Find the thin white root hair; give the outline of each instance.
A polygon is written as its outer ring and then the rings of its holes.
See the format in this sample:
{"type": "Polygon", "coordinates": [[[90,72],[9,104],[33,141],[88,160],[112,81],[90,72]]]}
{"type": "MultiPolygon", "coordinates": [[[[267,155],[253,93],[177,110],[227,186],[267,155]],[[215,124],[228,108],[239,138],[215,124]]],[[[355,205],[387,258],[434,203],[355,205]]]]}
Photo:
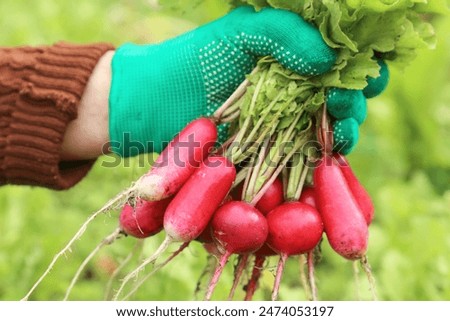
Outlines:
{"type": "Polygon", "coordinates": [[[239,258],[238,262],[235,268],[235,272],[234,279],[228,298],[229,301],[233,300],[234,295],[243,273],[248,264],[249,254],[243,254],[245,255],[240,255],[239,258]]]}
{"type": "Polygon", "coordinates": [[[119,204],[119,203],[123,205],[125,203],[124,198],[127,200],[133,188],[132,187],[120,193],[113,198],[108,201],[104,206],[90,216],[80,228],[73,237],[61,251],[56,254],[51,262],[45,271],[40,277],[34,284],[27,294],[20,301],[27,301],[31,295],[37,287],[51,271],[58,260],[62,256],[71,249],[72,245],[82,236],[90,223],[99,215],[110,210],[119,204]]]}
{"type": "Polygon", "coordinates": [[[189,242],[185,242],[180,246],[178,250],[173,253],[162,263],[155,265],[153,270],[149,273],[140,281],[134,287],[129,293],[122,298],[122,301],[128,300],[131,296],[135,294],[140,287],[155,273],[166,265],[179,254],[189,245],[189,242]]]}
{"type": "Polygon", "coordinates": [[[136,269],[132,271],[124,277],[120,286],[116,293],[112,299],[113,301],[117,301],[119,296],[127,283],[133,278],[137,277],[138,273],[142,270],[148,265],[156,261],[159,256],[166,250],[173,241],[171,237],[166,237],[164,241],[162,242],[160,246],[155,252],[155,253],[141,263],[136,269]]]}
{"type": "Polygon", "coordinates": [[[372,273],[371,267],[368,261],[368,259],[366,255],[362,257],[360,261],[363,269],[366,274],[369,284],[369,288],[372,295],[372,300],[377,302],[378,298],[376,291],[375,280],[375,279],[372,273]]]}
{"type": "Polygon", "coordinates": [[[206,264],[197,282],[196,287],[194,291],[194,297],[196,301],[199,300],[199,296],[205,297],[204,296],[204,292],[203,294],[200,292],[206,290],[202,288],[202,283],[206,277],[208,277],[207,281],[205,282],[210,283],[211,280],[214,272],[218,263],[217,258],[213,255],[209,253],[208,252],[207,260],[206,264]]]}
{"type": "Polygon", "coordinates": [[[318,299],[317,288],[315,278],[314,254],[314,250],[312,250],[308,252],[307,256],[308,272],[308,276],[311,293],[311,297],[312,301],[317,301],[318,299]]]}
{"type": "Polygon", "coordinates": [[[87,265],[90,261],[103,247],[111,244],[120,237],[121,230],[122,229],[118,228],[116,230],[101,241],[96,247],[84,260],[80,266],[72,279],[70,284],[63,299],[63,301],[67,301],[72,290],[79,278],[81,274],[87,265]]]}
{"type": "Polygon", "coordinates": [[[300,280],[305,292],[306,297],[310,300],[312,300],[312,295],[310,286],[305,270],[307,266],[307,254],[303,254],[299,255],[299,264],[300,276],[300,280]]]}
{"type": "Polygon", "coordinates": [[[142,249],[143,245],[144,244],[143,239],[138,239],[135,245],[131,251],[120,264],[114,271],[111,275],[109,279],[105,288],[105,294],[104,299],[105,301],[110,300],[111,300],[112,296],[112,289],[113,283],[116,278],[119,274],[132,258],[139,249],[142,249]]]}
{"type": "Polygon", "coordinates": [[[359,272],[358,261],[353,261],[352,266],[353,264],[353,273],[355,285],[355,291],[356,299],[359,301],[361,301],[360,285],[359,272]]]}

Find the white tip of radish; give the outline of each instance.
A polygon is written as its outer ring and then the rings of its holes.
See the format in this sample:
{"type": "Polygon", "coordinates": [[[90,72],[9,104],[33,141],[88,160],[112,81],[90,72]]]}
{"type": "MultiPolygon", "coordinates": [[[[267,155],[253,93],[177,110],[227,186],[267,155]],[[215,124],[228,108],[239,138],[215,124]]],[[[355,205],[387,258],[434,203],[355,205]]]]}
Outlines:
{"type": "Polygon", "coordinates": [[[164,183],[165,179],[164,177],[157,175],[145,175],[137,182],[135,187],[137,196],[147,201],[158,201],[166,198],[170,196],[164,183]]]}

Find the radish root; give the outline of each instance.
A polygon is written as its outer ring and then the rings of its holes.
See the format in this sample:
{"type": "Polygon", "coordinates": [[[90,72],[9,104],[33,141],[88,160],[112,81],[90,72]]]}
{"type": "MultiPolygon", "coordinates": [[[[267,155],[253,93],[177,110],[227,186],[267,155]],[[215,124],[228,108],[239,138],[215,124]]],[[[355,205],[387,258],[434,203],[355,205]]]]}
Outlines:
{"type": "Polygon", "coordinates": [[[278,299],[280,285],[283,272],[287,258],[287,254],[281,254],[280,257],[277,268],[275,278],[275,280],[272,293],[272,301],[277,301],[278,299]]]}
{"type": "Polygon", "coordinates": [[[360,261],[363,269],[366,274],[369,284],[369,288],[372,295],[372,300],[377,301],[378,299],[378,297],[376,291],[375,280],[367,257],[366,255],[362,257],[360,261]]]}
{"type": "Polygon", "coordinates": [[[189,244],[189,242],[184,242],[186,243],[182,243],[180,247],[162,263],[155,266],[153,270],[149,273],[137,284],[135,286],[128,294],[124,296],[123,301],[127,300],[130,297],[134,294],[135,294],[138,289],[154,274],[159,270],[169,263],[172,260],[186,248],[189,244]]]}
{"type": "Polygon", "coordinates": [[[307,255],[308,271],[309,286],[311,290],[311,297],[312,301],[316,301],[318,300],[317,295],[317,289],[315,279],[314,270],[315,272],[314,261],[314,250],[310,250],[307,255]]]}
{"type": "Polygon", "coordinates": [[[161,243],[160,247],[156,250],[154,254],[145,260],[134,270],[125,276],[125,277],[122,281],[121,285],[112,300],[115,301],[117,300],[120,294],[125,286],[132,278],[137,277],[138,273],[142,270],[148,265],[156,261],[161,254],[168,248],[173,241],[170,237],[166,237],[164,241],[161,243]]]}
{"type": "Polygon", "coordinates": [[[112,296],[112,286],[114,281],[119,274],[132,258],[138,250],[142,250],[144,244],[143,239],[138,239],[135,245],[131,251],[120,264],[114,271],[110,277],[106,286],[104,300],[111,300],[112,296]]]}
{"type": "Polygon", "coordinates": [[[262,273],[263,267],[265,260],[265,256],[255,256],[255,259],[251,277],[247,285],[246,286],[246,290],[245,301],[251,301],[256,290],[258,286],[258,282],[262,273]]]}
{"type": "Polygon", "coordinates": [[[312,300],[312,297],[310,285],[305,270],[307,266],[307,255],[303,254],[299,256],[300,276],[300,280],[305,292],[305,296],[311,300],[312,300]]]}
{"type": "Polygon", "coordinates": [[[235,269],[234,279],[233,284],[228,297],[228,300],[232,300],[234,296],[236,288],[247,265],[249,254],[244,254],[246,255],[239,255],[239,259],[237,265],[235,269]]]}
{"type": "Polygon", "coordinates": [[[194,293],[194,297],[198,299],[199,294],[202,289],[202,281],[203,281],[205,277],[209,275],[209,280],[206,282],[210,282],[217,265],[217,258],[212,254],[208,254],[206,264],[197,282],[197,284],[194,293]]]}
{"type": "Polygon", "coordinates": [[[68,300],[68,298],[74,286],[78,280],[82,272],[86,266],[90,261],[103,247],[111,244],[120,237],[121,233],[121,229],[118,227],[115,231],[101,241],[91,253],[87,256],[78,269],[73,278],[66,292],[65,296],[62,301],[64,301],[68,300]]]}
{"type": "Polygon", "coordinates": [[[230,252],[225,252],[221,257],[218,265],[210,282],[204,299],[205,301],[209,301],[210,300],[216,286],[225,266],[231,254],[230,252]]]}
{"type": "Polygon", "coordinates": [[[353,261],[353,273],[355,285],[355,293],[357,300],[361,300],[360,286],[359,273],[358,261],[353,261]]]}
{"type": "Polygon", "coordinates": [[[132,187],[120,193],[113,198],[108,201],[104,206],[90,216],[82,225],[71,240],[67,244],[61,251],[56,254],[49,265],[45,271],[40,277],[34,284],[27,294],[20,301],[27,301],[31,295],[37,287],[51,271],[58,260],[62,256],[71,249],[72,245],[82,236],[90,223],[99,215],[103,213],[113,209],[118,206],[125,204],[124,199],[128,199],[130,192],[134,189],[132,187]]]}

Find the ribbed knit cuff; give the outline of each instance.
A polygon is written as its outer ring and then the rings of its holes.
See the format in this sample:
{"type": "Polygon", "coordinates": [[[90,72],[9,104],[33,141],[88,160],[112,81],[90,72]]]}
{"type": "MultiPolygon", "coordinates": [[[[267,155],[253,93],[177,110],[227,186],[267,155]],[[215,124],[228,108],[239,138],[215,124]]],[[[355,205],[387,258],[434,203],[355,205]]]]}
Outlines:
{"type": "Polygon", "coordinates": [[[83,178],[92,166],[95,161],[60,162],[60,150],[66,128],[69,122],[77,117],[77,108],[88,80],[97,62],[105,52],[114,48],[108,44],[77,45],[65,43],[58,43],[52,46],[36,47],[0,48],[0,184],[22,184],[46,187],[59,190],[70,188],[83,178]]]}

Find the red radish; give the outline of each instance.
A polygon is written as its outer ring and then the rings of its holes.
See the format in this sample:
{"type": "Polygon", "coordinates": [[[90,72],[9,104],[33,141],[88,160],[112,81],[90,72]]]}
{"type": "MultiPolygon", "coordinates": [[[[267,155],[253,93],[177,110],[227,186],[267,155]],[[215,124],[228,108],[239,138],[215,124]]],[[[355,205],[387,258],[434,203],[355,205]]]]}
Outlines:
{"type": "Polygon", "coordinates": [[[368,239],[368,227],[364,216],[351,191],[339,166],[333,160],[330,156],[325,156],[322,160],[320,165],[314,169],[313,177],[318,208],[323,220],[325,232],[332,248],[340,255],[348,259],[353,260],[362,258],[366,254],[368,239]]]}
{"type": "Polygon", "coordinates": [[[267,244],[276,252],[280,255],[272,296],[272,300],[276,300],[278,296],[278,292],[282,274],[284,268],[285,262],[289,256],[306,253],[314,249],[322,237],[323,231],[323,226],[322,219],[318,211],[313,207],[307,204],[296,201],[284,203],[273,210],[267,215],[267,221],[269,228],[269,233],[267,239],[267,244]]]}
{"type": "Polygon", "coordinates": [[[260,200],[256,203],[255,207],[264,215],[267,215],[272,209],[284,202],[283,185],[281,178],[277,178],[270,186],[263,195],[260,200]]]}
{"type": "MultiPolygon", "coordinates": [[[[266,191],[257,203],[256,202],[255,208],[259,210],[263,215],[267,215],[270,211],[279,205],[284,201],[284,197],[283,184],[281,179],[277,178],[267,189],[266,191]]],[[[248,255],[240,256],[239,263],[237,267],[234,280],[228,299],[231,300],[233,296],[238,283],[244,269],[247,263],[248,259],[248,255]]],[[[276,253],[272,250],[265,244],[264,244],[262,248],[255,255],[266,256],[266,254],[262,253],[263,251],[269,255],[275,255],[276,253]]],[[[234,194],[236,198],[240,200],[242,197],[243,188],[243,184],[239,184],[234,194]]],[[[254,292],[259,278],[260,272],[259,275],[255,277],[252,284],[248,287],[254,292]]],[[[252,292],[249,296],[254,294],[252,292]]]]}
{"type": "Polygon", "coordinates": [[[176,193],[199,166],[203,159],[207,157],[211,148],[213,147],[217,139],[217,127],[213,120],[209,118],[202,117],[191,122],[172,140],[159,156],[148,173],[141,177],[135,186],[138,196],[148,201],[154,201],[163,199],[171,196],[176,193]]]}
{"type": "Polygon", "coordinates": [[[166,238],[152,256],[148,258],[138,267],[124,278],[120,287],[116,294],[116,298],[127,282],[131,279],[143,268],[147,265],[153,262],[174,242],[182,242],[184,244],[196,239],[205,229],[214,213],[229,192],[236,175],[236,171],[234,166],[226,157],[220,156],[209,156],[203,161],[199,167],[176,194],[168,206],[164,215],[164,229],[166,233],[166,238]]]}
{"type": "MultiPolygon", "coordinates": [[[[213,243],[212,231],[211,226],[211,222],[210,220],[208,224],[205,228],[201,233],[196,239],[198,241],[202,243],[213,243]]],[[[232,196],[229,193],[224,199],[220,205],[221,206],[224,204],[233,200],[232,196]]]]}
{"type": "Polygon", "coordinates": [[[223,253],[245,254],[254,252],[262,247],[267,237],[268,229],[266,219],[258,210],[248,203],[241,201],[232,201],[225,204],[218,209],[214,215],[212,221],[213,237],[221,249],[223,253]]]}
{"type": "Polygon", "coordinates": [[[314,249],[322,237],[323,229],[323,225],[321,217],[318,211],[310,205],[295,201],[284,203],[273,210],[267,215],[267,220],[269,228],[269,234],[267,240],[267,245],[280,255],[286,254],[288,256],[302,254],[314,249]]]}
{"type": "Polygon", "coordinates": [[[222,254],[219,263],[209,285],[208,290],[205,296],[205,300],[210,300],[211,296],[228,259],[233,254],[246,254],[254,252],[260,248],[264,243],[267,237],[268,229],[266,218],[253,206],[243,201],[232,201],[225,204],[218,209],[214,215],[211,223],[213,232],[213,237],[219,248],[222,254]]]}
{"type": "Polygon", "coordinates": [[[174,241],[184,242],[193,240],[199,236],[206,227],[215,211],[226,197],[236,176],[236,171],[234,165],[226,158],[222,156],[209,156],[201,165],[199,169],[192,175],[175,196],[173,200],[169,205],[164,216],[164,228],[168,236],[174,241]]]}
{"type": "Polygon", "coordinates": [[[160,201],[149,202],[138,198],[134,207],[129,204],[125,204],[122,210],[119,218],[121,230],[128,235],[138,238],[145,238],[158,233],[163,229],[163,218],[165,211],[171,200],[171,197],[160,201]]]}
{"type": "Polygon", "coordinates": [[[369,194],[364,187],[360,182],[354,173],[347,159],[342,155],[338,153],[334,153],[332,157],[336,159],[343,174],[352,193],[355,198],[365,217],[367,224],[370,225],[374,217],[374,206],[371,198],[369,194]]]}
{"type": "Polygon", "coordinates": [[[315,192],[314,191],[314,187],[310,186],[305,186],[302,191],[299,200],[301,202],[307,204],[315,208],[317,208],[315,192]]]}

